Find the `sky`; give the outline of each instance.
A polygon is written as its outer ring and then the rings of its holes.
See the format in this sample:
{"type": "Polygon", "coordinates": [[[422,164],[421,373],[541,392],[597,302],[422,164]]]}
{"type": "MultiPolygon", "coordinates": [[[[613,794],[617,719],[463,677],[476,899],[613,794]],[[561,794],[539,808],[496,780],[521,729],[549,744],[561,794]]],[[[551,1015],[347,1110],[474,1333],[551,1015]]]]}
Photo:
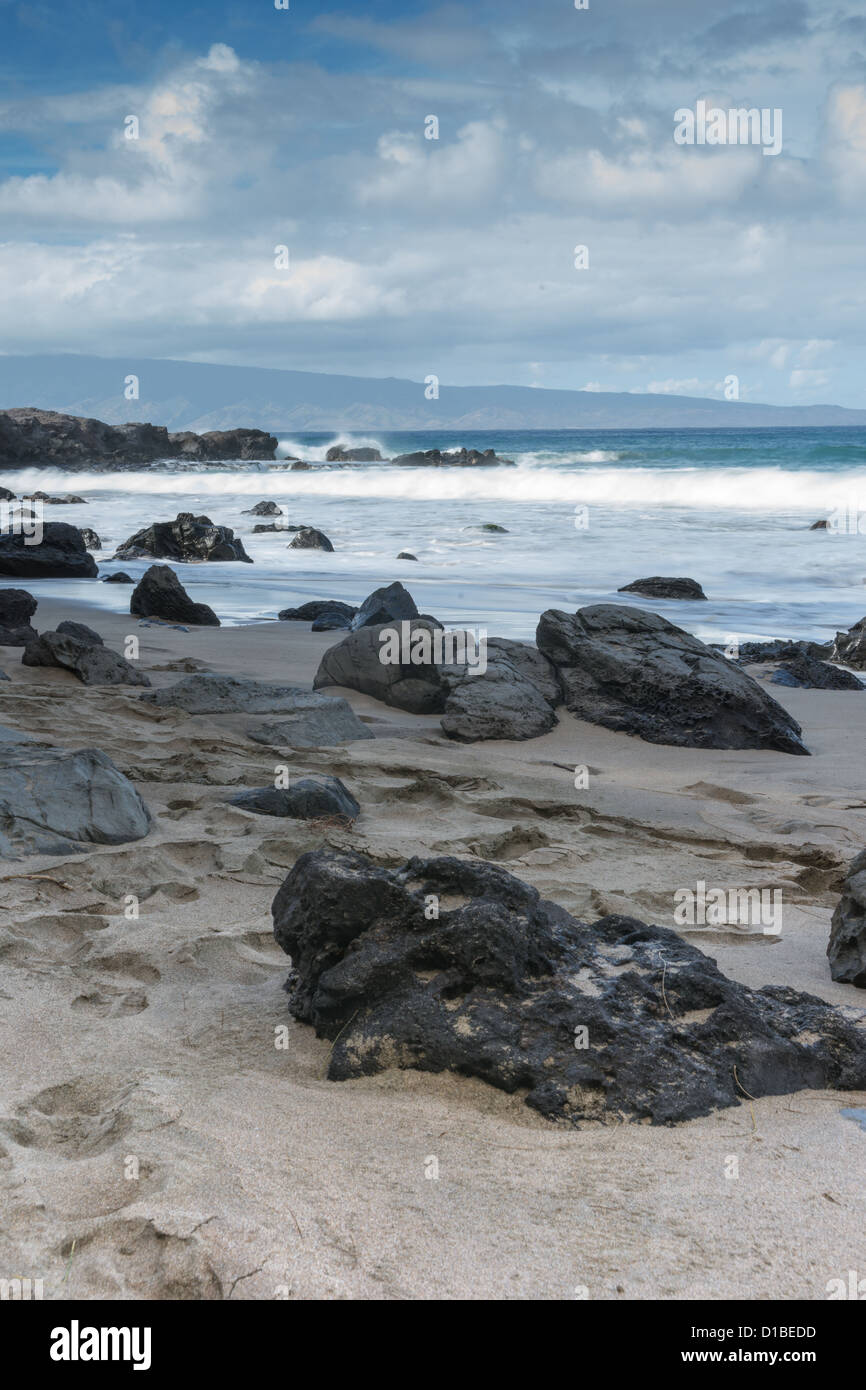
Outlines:
{"type": "Polygon", "coordinates": [[[0,1],[0,352],[127,354],[423,380],[720,396],[733,376],[741,399],[790,404],[831,402],[866,408],[866,0],[587,0],[474,0],[470,3],[316,3],[312,0],[212,0],[199,4],[87,0],[0,1]],[[771,156],[758,144],[678,144],[677,113],[700,103],[781,113],[782,148],[771,156]]]}

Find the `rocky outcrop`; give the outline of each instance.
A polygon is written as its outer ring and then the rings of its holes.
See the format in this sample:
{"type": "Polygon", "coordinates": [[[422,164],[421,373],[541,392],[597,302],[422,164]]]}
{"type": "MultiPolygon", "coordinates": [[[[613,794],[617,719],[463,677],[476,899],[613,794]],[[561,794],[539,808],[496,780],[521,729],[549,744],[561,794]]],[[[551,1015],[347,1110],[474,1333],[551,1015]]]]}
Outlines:
{"type": "Polygon", "coordinates": [[[481,450],[461,448],[460,450],[449,452],[436,449],[417,451],[401,455],[391,460],[392,464],[400,466],[427,466],[436,467],[449,466],[464,467],[514,465],[514,461],[503,457],[498,457],[493,449],[481,450]]]}
{"type": "Polygon", "coordinates": [[[37,633],[30,621],[37,609],[37,600],[25,590],[14,588],[0,589],[0,646],[23,647],[37,638],[37,633]]]}
{"type": "Polygon", "coordinates": [[[822,661],[816,660],[801,652],[794,658],[780,665],[770,678],[771,683],[789,687],[835,690],[864,690],[864,683],[851,673],[822,661]]]}
{"type": "Polygon", "coordinates": [[[326,462],[379,462],[383,461],[378,449],[371,447],[355,447],[346,449],[340,446],[332,446],[326,453],[326,462]]]}
{"type": "Polygon", "coordinates": [[[335,745],[373,737],[344,699],[277,684],[212,674],[195,674],[170,686],[141,697],[144,701],[161,708],[179,708],[191,715],[277,715],[281,717],[245,727],[246,735],[257,742],[274,746],[309,748],[335,745]]]}
{"type": "Polygon", "coordinates": [[[565,706],[579,718],[656,743],[705,748],[762,749],[806,755],[799,724],[737,665],[656,614],[620,605],[591,605],[572,614],[550,609],[541,616],[537,631],[537,647],[555,666],[562,682],[565,706]]]}
{"type": "Polygon", "coordinates": [[[312,527],[301,527],[297,532],[289,544],[289,548],[304,549],[315,549],[333,553],[334,548],[329,538],[320,531],[312,527]]]}
{"type": "Polygon", "coordinates": [[[842,889],[842,895],[832,917],[830,938],[827,950],[833,980],[866,989],[866,851],[862,851],[850,864],[842,889]]]}
{"type": "Polygon", "coordinates": [[[52,522],[43,524],[40,544],[30,544],[24,536],[12,533],[0,534],[0,576],[27,578],[64,578],[75,579],[97,577],[97,564],[87,550],[80,530],[68,523],[52,522]]]}
{"type": "Polygon", "coordinates": [[[78,635],[56,631],[44,633],[26,647],[22,656],[22,664],[31,667],[54,667],[68,670],[86,686],[104,686],[125,685],[150,686],[149,678],[120,655],[105,647],[98,635],[83,636],[88,630],[77,624],[66,625],[80,630],[78,635]]]}
{"type": "Polygon", "coordinates": [[[47,466],[113,469],[133,468],[164,458],[177,457],[217,461],[235,458],[273,460],[278,443],[275,437],[260,430],[246,429],[213,432],[197,435],[187,432],[171,434],[164,427],[143,423],[132,423],[113,426],[97,420],[29,407],[0,411],[0,466],[17,468],[47,466]]]}
{"type": "Polygon", "coordinates": [[[220,620],[208,605],[193,602],[180,582],[175,572],[168,565],[151,565],[135,588],[130,600],[130,613],[143,618],[152,617],[171,622],[205,626],[220,626],[220,620]]]}
{"type": "Polygon", "coordinates": [[[866,670],[866,616],[845,632],[837,632],[832,652],[832,660],[837,661],[857,669],[866,670]]]}
{"type": "Polygon", "coordinates": [[[706,596],[700,584],[689,578],[671,578],[655,576],[638,580],[618,589],[619,593],[633,593],[646,597],[658,599],[689,600],[699,600],[706,601],[706,596]]]}
{"type": "Polygon", "coordinates": [[[41,746],[21,735],[3,743],[3,756],[0,760],[0,857],[15,858],[25,854],[65,854],[82,851],[88,844],[118,845],[143,838],[150,828],[150,815],[138,792],[103,751],[91,748],[74,751],[41,746]]]}
{"type": "Polygon", "coordinates": [[[293,961],[288,987],[292,1015],[332,1042],[326,1075],[335,1081],[375,1074],[393,1067],[474,1076],[509,1093],[524,1091],[526,1102],[546,1117],[576,1125],[585,1120],[629,1118],[671,1124],[745,1102],[744,1097],[787,1094],[804,1088],[861,1089],[866,1087],[866,1031],[821,1000],[778,985],[752,990],[723,976],[711,959],[671,931],[617,915],[587,925],[496,866],[451,858],[413,859],[394,872],[378,867],[362,855],[326,849],[302,855],[284,882],[272,905],[275,940],[293,961]]]}
{"type": "Polygon", "coordinates": [[[174,521],[154,523],[136,533],[119,547],[114,558],[121,560],[144,558],[170,559],[176,562],[215,562],[238,561],[252,563],[240,539],[236,539],[231,528],[217,525],[204,515],[196,516],[191,513],[180,513],[174,521]]]}
{"type": "Polygon", "coordinates": [[[303,778],[296,780],[286,789],[278,789],[273,786],[244,792],[230,798],[230,804],[256,814],[306,820],[331,819],[346,823],[354,821],[360,813],[360,805],[338,778],[328,776],[319,779],[303,778]]]}

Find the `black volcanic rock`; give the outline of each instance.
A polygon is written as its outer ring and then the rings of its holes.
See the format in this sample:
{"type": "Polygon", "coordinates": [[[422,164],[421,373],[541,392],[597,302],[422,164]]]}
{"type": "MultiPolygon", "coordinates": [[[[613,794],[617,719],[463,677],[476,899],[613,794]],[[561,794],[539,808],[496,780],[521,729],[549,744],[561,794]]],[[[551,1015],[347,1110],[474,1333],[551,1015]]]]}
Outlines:
{"type": "Polygon", "coordinates": [[[727,979],[710,958],[669,930],[617,915],[587,925],[496,866],[452,858],[414,859],[392,872],[357,854],[325,849],[301,855],[271,905],[276,941],[293,959],[288,986],[291,1014],[331,1041],[327,1076],[337,1082],[396,1067],[477,1077],[509,1093],[526,1090],[526,1102],[546,1117],[572,1124],[622,1115],[659,1124],[674,1124],[758,1097],[819,1088],[859,1090],[866,1087],[866,1030],[820,999],[780,985],[753,990],[727,979]]]}
{"type": "Polygon", "coordinates": [[[326,453],[326,462],[382,462],[382,457],[378,449],[370,447],[358,447],[345,449],[339,446],[332,446],[326,453]]]}
{"type": "Polygon", "coordinates": [[[492,466],[514,466],[514,461],[506,458],[498,457],[493,449],[481,450],[461,448],[460,450],[449,452],[436,449],[417,451],[398,456],[390,461],[396,466],[421,466],[440,467],[444,466],[463,467],[492,466]]]}
{"type": "Polygon", "coordinates": [[[68,670],[86,686],[103,686],[126,685],[150,686],[149,678],[121,656],[103,645],[101,637],[78,624],[67,624],[67,628],[72,627],[83,631],[88,636],[82,637],[56,631],[43,633],[25,648],[22,658],[22,666],[56,667],[68,670]]]}
{"type": "MultiPolygon", "coordinates": [[[[360,691],[390,706],[418,714],[440,713],[444,710],[448,688],[442,677],[441,668],[433,661],[427,662],[383,663],[379,657],[383,649],[381,637],[393,630],[392,622],[374,627],[366,626],[348,634],[342,641],[329,648],[322,657],[314,682],[315,690],[336,685],[360,691]]],[[[409,635],[422,628],[431,636],[436,630],[435,623],[426,619],[409,620],[409,635]]]]}
{"type": "Polygon", "coordinates": [[[419,616],[417,606],[409,593],[401,583],[395,582],[388,586],[377,589],[366,598],[352,619],[352,630],[394,622],[413,619],[419,616]]]}
{"type": "Polygon", "coordinates": [[[341,821],[353,821],[360,813],[360,806],[339,778],[327,776],[320,778],[301,778],[292,782],[287,789],[279,789],[272,786],[243,792],[230,799],[230,804],[256,814],[309,820],[334,818],[341,821]]]}
{"type": "Polygon", "coordinates": [[[266,516],[282,516],[281,508],[276,503],[271,500],[262,500],[256,504],[251,508],[244,511],[243,515],[266,516]]]}
{"type": "Polygon", "coordinates": [[[329,538],[316,528],[308,527],[301,527],[289,544],[289,548],[300,549],[316,549],[328,552],[333,552],[334,548],[329,538]]]}
{"type": "Polygon", "coordinates": [[[104,642],[100,634],[85,624],[70,620],[64,620],[58,624],[56,631],[60,634],[70,636],[82,643],[103,646],[104,642]]]}
{"type": "Polygon", "coordinates": [[[0,576],[28,578],[93,578],[98,574],[96,562],[87,550],[80,530],[68,523],[51,522],[43,524],[41,543],[28,545],[24,536],[12,533],[0,535],[0,576]]]}
{"type": "Polygon", "coordinates": [[[702,748],[763,749],[806,755],[799,724],[771,696],[736,664],[656,614],[621,605],[601,604],[586,607],[573,614],[550,609],[541,616],[537,631],[537,648],[552,661],[562,682],[566,707],[577,717],[621,732],[634,734],[650,742],[702,748]]]}
{"type": "Polygon", "coordinates": [[[830,938],[827,950],[833,981],[852,984],[860,988],[866,988],[866,851],[862,851],[850,864],[842,889],[842,895],[832,917],[830,938]]]}
{"type": "Polygon", "coordinates": [[[34,466],[129,468],[171,457],[217,461],[235,459],[273,460],[278,443],[275,437],[261,430],[243,429],[209,432],[200,436],[187,432],[170,434],[166,428],[146,423],[131,423],[113,426],[99,420],[29,407],[0,411],[0,466],[20,468],[34,466]]]}
{"type": "Polygon", "coordinates": [[[706,600],[706,596],[700,584],[689,578],[670,578],[655,576],[638,580],[618,589],[619,593],[635,593],[649,598],[684,600],[706,600]]]}
{"type": "Polygon", "coordinates": [[[134,584],[132,577],[122,571],[117,571],[104,577],[102,582],[108,583],[129,584],[134,584]]]}
{"type": "Polygon", "coordinates": [[[240,428],[222,431],[210,431],[200,435],[187,431],[168,434],[168,453],[173,457],[206,461],[252,460],[270,461],[274,459],[278,441],[273,435],[259,429],[240,428]]]}
{"type": "Polygon", "coordinates": [[[837,632],[832,652],[832,660],[837,661],[857,669],[866,669],[866,616],[855,624],[846,632],[837,632]]]}
{"type": "Polygon", "coordinates": [[[210,626],[220,626],[220,620],[209,606],[192,601],[173,570],[168,565],[153,565],[147,570],[135,589],[130,600],[130,614],[141,617],[152,617],[183,624],[210,626]]]}
{"type": "Polygon", "coordinates": [[[308,602],[296,608],[287,608],[278,613],[279,621],[296,621],[313,622],[326,613],[338,613],[350,620],[358,611],[356,607],[337,600],[320,600],[308,602]]]}
{"type": "Polygon", "coordinates": [[[771,683],[792,687],[834,690],[864,690],[864,683],[852,674],[828,663],[814,659],[801,652],[798,656],[780,665],[770,678],[771,683]]]}
{"type": "Polygon", "coordinates": [[[81,532],[87,551],[101,550],[102,546],[101,540],[97,533],[90,528],[82,527],[81,532]]]}
{"type": "Polygon", "coordinates": [[[207,516],[181,512],[173,522],[158,522],[142,529],[118,547],[115,558],[123,560],[142,558],[170,559],[179,562],[214,562],[237,561],[252,563],[240,539],[236,539],[231,528],[215,525],[207,516]]]}
{"type": "Polygon", "coordinates": [[[8,646],[21,647],[36,639],[37,633],[30,622],[37,609],[37,600],[26,590],[14,588],[1,588],[0,593],[0,646],[8,646]]]}

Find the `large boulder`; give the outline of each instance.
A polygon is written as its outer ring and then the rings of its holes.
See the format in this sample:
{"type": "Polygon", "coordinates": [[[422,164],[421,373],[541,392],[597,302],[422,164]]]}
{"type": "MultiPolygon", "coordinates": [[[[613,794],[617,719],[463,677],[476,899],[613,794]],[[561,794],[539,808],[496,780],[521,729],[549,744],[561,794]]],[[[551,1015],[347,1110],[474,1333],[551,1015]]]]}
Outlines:
{"type": "Polygon", "coordinates": [[[279,719],[252,725],[246,729],[247,735],[256,742],[270,745],[309,748],[334,745],[373,737],[343,698],[325,696],[298,688],[258,681],[207,673],[192,675],[172,685],[142,696],[142,700],[161,708],[179,708],[192,715],[280,715],[279,719]]]}
{"type": "Polygon", "coordinates": [[[754,991],[723,976],[712,960],[674,932],[619,915],[589,924],[579,921],[497,866],[451,858],[413,859],[392,872],[360,855],[327,849],[301,855],[271,905],[275,939],[293,962],[288,988],[291,1014],[331,1041],[327,1074],[332,1081],[368,1076],[393,1067],[475,1076],[509,1093],[524,1091],[526,1102],[548,1118],[572,1123],[622,1116],[669,1125],[744,1102],[745,1096],[783,1095],[802,1089],[863,1089],[866,1085],[866,1030],[820,999],[777,985],[754,991]]]}
{"type": "Polygon", "coordinates": [[[139,558],[165,558],[180,562],[215,562],[238,561],[252,563],[240,539],[236,539],[231,528],[215,525],[206,515],[196,516],[191,513],[180,513],[174,521],[154,523],[136,533],[119,547],[114,558],[124,560],[139,558]]]}
{"type": "MultiPolygon", "coordinates": [[[[443,679],[440,666],[433,660],[411,661],[396,663],[383,662],[380,658],[385,649],[381,636],[394,632],[393,623],[389,623],[374,627],[364,627],[351,633],[324,653],[314,681],[314,688],[340,686],[360,691],[388,705],[417,714],[442,713],[449,689],[443,679]]],[[[429,619],[414,619],[406,623],[410,649],[414,634],[423,631],[428,636],[419,640],[428,643],[437,626],[429,619]]]]}
{"type": "MultiPolygon", "coordinates": [[[[26,647],[22,656],[22,664],[31,667],[54,667],[68,670],[87,686],[135,685],[150,686],[150,679],[124,658],[103,645],[101,638],[92,633],[90,637],[76,636],[58,631],[50,631],[42,634],[26,647]]],[[[76,624],[68,624],[72,627],[81,627],[76,624]]]]}
{"type": "Polygon", "coordinates": [[[285,789],[279,789],[274,786],[246,791],[231,798],[230,804],[256,814],[306,820],[333,819],[343,822],[353,822],[360,813],[360,805],[339,778],[327,776],[322,778],[300,778],[285,789]]]}
{"type": "Polygon", "coordinates": [[[622,732],[634,734],[650,742],[692,747],[737,749],[758,748],[807,756],[799,725],[777,702],[736,664],[656,614],[622,605],[591,605],[572,614],[550,609],[541,616],[537,631],[537,647],[555,666],[562,682],[566,707],[577,717],[622,732]]]}
{"type": "Polygon", "coordinates": [[[866,989],[866,851],[862,851],[850,864],[842,889],[842,895],[832,917],[830,938],[827,950],[833,980],[866,989]]]}
{"type": "Polygon", "coordinates": [[[92,748],[71,751],[38,745],[19,735],[4,743],[0,769],[0,857],[16,858],[24,854],[64,854],[81,851],[89,844],[117,845],[144,838],[150,827],[150,813],[135,788],[103,751],[92,748]]]}
{"type": "Polygon", "coordinates": [[[96,562],[88,552],[81,531],[68,523],[51,522],[43,524],[41,541],[37,544],[30,544],[25,536],[12,533],[0,534],[0,575],[27,578],[93,578],[98,574],[96,562]]]}
{"type": "Polygon", "coordinates": [[[130,614],[141,617],[152,617],[175,623],[208,626],[220,626],[220,620],[208,605],[193,602],[180,582],[175,572],[168,565],[151,565],[135,588],[130,600],[130,614]]]}
{"type": "Polygon", "coordinates": [[[316,528],[306,526],[298,529],[288,548],[305,549],[315,549],[333,553],[334,547],[328,537],[316,528]]]}
{"type": "Polygon", "coordinates": [[[538,737],[550,731],[558,723],[554,711],[563,696],[559,679],[552,664],[530,644],[493,637],[486,642],[486,670],[474,674],[470,665],[444,668],[443,673],[449,692],[440,724],[448,737],[464,742],[498,739],[523,740],[538,737]]]}
{"type": "Polygon", "coordinates": [[[866,669],[866,616],[855,624],[846,632],[837,632],[831,659],[857,669],[866,669]]]}
{"type": "Polygon", "coordinates": [[[223,431],[211,431],[198,435],[189,431],[170,433],[168,437],[168,452],[174,457],[206,461],[245,460],[273,461],[279,441],[275,436],[259,429],[240,428],[223,431]]]}
{"type": "Polygon", "coordinates": [[[700,584],[689,578],[671,578],[655,576],[638,580],[619,588],[618,593],[634,593],[647,597],[659,599],[690,600],[706,600],[706,596],[700,584]]]}
{"type": "Polygon", "coordinates": [[[401,583],[395,582],[388,586],[377,589],[366,598],[353,617],[351,625],[353,630],[417,618],[419,614],[416,604],[409,593],[401,583]]]}
{"type": "Polygon", "coordinates": [[[28,591],[16,588],[0,588],[0,646],[24,646],[36,639],[37,634],[30,621],[38,606],[37,601],[28,591]]]}

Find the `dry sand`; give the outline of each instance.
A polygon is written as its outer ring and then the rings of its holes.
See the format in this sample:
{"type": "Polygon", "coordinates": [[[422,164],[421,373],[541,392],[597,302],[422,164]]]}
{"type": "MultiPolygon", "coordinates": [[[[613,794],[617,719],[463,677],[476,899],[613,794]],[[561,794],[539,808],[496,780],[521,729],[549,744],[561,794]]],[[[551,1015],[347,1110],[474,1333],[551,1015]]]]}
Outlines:
{"type": "MultiPolygon", "coordinates": [[[[224,722],[146,707],[134,691],[86,689],[65,672],[20,667],[20,652],[0,648],[0,721],[66,747],[101,746],[136,783],[156,819],[146,840],[60,859],[32,858],[0,864],[0,1196],[0,1276],[44,1278],[46,1298],[458,1298],[825,1299],[828,1280],[866,1271],[866,1132],[839,1112],[866,1104],[866,1094],[812,1092],[752,1102],[671,1129],[628,1123],[563,1129],[480,1081],[402,1071],[336,1085],[324,1079],[330,1045],[290,1018],[282,988],[289,964],[272,939],[269,903],[298,854],[324,843],[355,847],[390,865],[414,854],[449,852],[493,859],[584,919],[618,910],[671,927],[674,889],[696,884],[782,888],[783,939],[722,934],[707,948],[727,974],[752,986],[783,982],[843,1005],[866,1006],[863,991],[831,983],[824,951],[843,866],[866,842],[862,776],[866,699],[844,692],[772,691],[801,720],[813,758],[655,747],[572,719],[533,742],[453,745],[432,718],[413,718],[342,690],[376,739],[314,752],[264,749],[224,722]],[[224,803],[233,790],[272,782],[276,760],[297,772],[339,775],[363,805],[353,830],[329,830],[247,814],[224,803]],[[590,768],[588,789],[574,789],[574,766],[590,768]],[[138,921],[123,915],[127,894],[141,900],[138,921]]],[[[190,658],[208,670],[309,685],[323,650],[340,636],[285,623],[184,633],[56,601],[39,602],[41,630],[68,616],[91,622],[118,651],[133,632],[155,685],[183,675],[168,665],[190,658]]]]}

